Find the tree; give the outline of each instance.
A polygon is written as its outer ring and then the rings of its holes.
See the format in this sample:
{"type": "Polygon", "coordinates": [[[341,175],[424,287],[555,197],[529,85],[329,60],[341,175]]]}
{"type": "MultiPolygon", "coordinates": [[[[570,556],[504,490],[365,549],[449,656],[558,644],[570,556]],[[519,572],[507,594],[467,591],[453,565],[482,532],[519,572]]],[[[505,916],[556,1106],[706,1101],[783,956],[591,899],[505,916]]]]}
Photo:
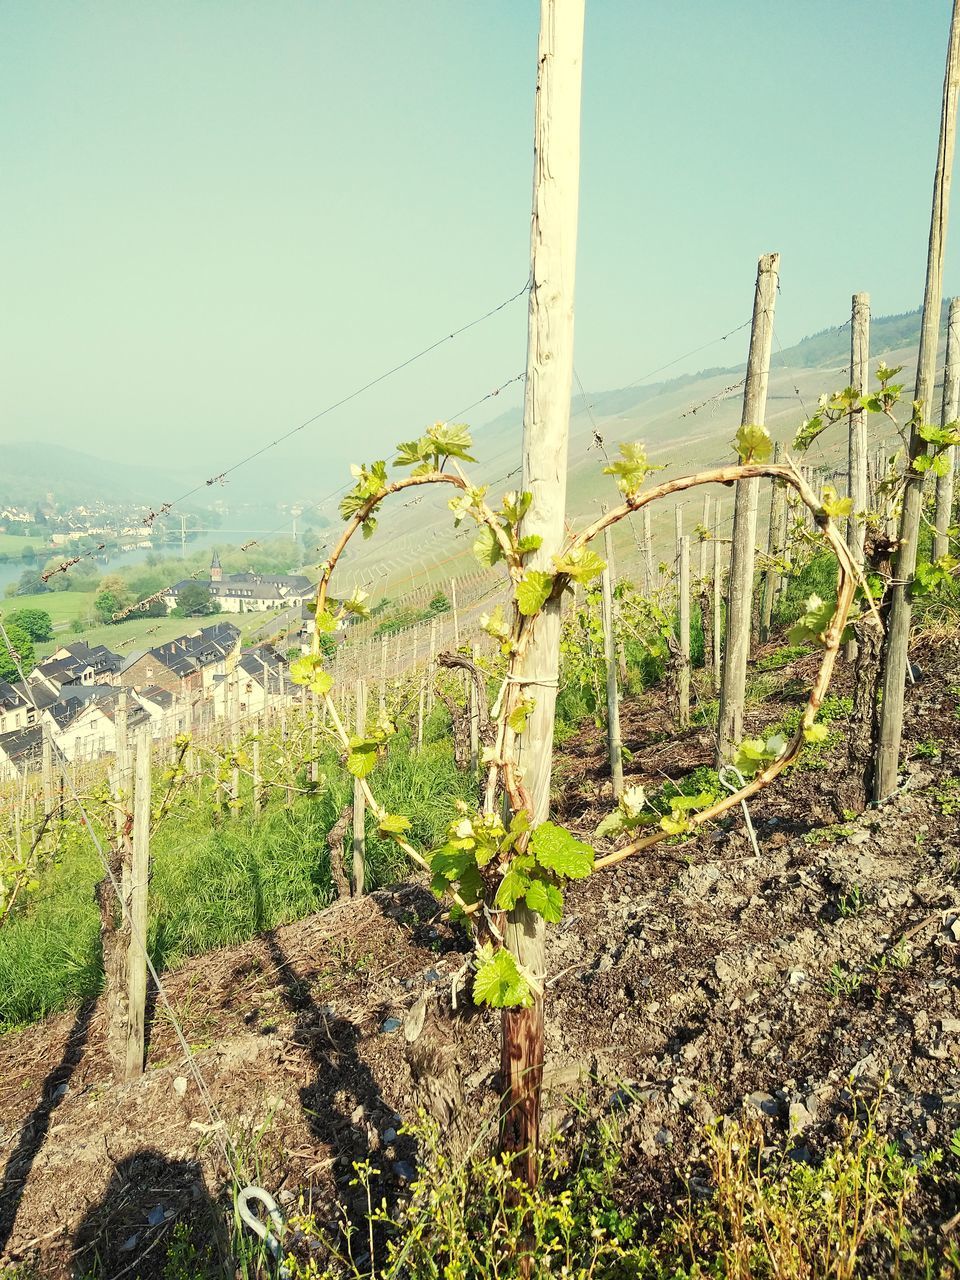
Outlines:
{"type": "Polygon", "coordinates": [[[199,582],[191,582],[182,588],[177,597],[177,605],[173,611],[173,615],[179,617],[202,616],[214,612],[210,589],[199,582]]]}
{"type": "Polygon", "coordinates": [[[123,600],[116,592],[110,589],[100,589],[94,599],[93,606],[98,619],[105,624],[114,623],[114,615],[124,608],[123,600]]]}
{"type": "Polygon", "coordinates": [[[20,668],[26,675],[35,665],[35,651],[33,641],[27,631],[12,621],[3,621],[7,644],[0,635],[0,679],[11,682],[20,680],[20,668]],[[13,648],[13,654],[8,647],[8,643],[13,648]]]}
{"type": "Polygon", "coordinates": [[[27,569],[22,573],[17,585],[16,595],[29,595],[45,593],[50,589],[36,569],[27,569]]]}
{"type": "Polygon", "coordinates": [[[33,608],[21,608],[9,615],[9,623],[20,627],[35,641],[41,641],[51,639],[53,635],[53,626],[50,614],[44,610],[33,608]]]}

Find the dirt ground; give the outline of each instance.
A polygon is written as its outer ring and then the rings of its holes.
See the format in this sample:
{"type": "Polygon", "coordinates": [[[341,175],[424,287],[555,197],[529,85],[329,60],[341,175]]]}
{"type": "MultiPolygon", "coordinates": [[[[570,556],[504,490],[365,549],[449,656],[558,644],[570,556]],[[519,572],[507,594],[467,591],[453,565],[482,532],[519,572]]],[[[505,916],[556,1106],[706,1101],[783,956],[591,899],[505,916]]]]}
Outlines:
{"type": "MultiPolygon", "coordinates": [[[[917,1154],[948,1142],[960,1116],[960,643],[956,638],[920,647],[918,681],[909,689],[903,786],[892,799],[855,820],[837,823],[831,801],[842,767],[842,720],[832,746],[813,754],[750,806],[760,852],[755,853],[739,810],[681,845],[655,850],[573,887],[563,923],[548,932],[547,1123],[580,1124],[575,1098],[618,1113],[636,1202],[661,1208],[699,1164],[703,1124],[717,1114],[757,1114],[773,1138],[793,1134],[795,1158],[815,1159],[857,1093],[870,1098],[884,1085],[878,1120],[890,1137],[917,1154]]],[[[191,962],[164,982],[209,1095],[204,1097],[162,1004],[152,1012],[148,1070],[140,1081],[116,1084],[105,1067],[101,1011],[87,1008],[0,1039],[0,1259],[33,1261],[42,1277],[156,1276],[176,1222],[200,1223],[215,1238],[229,1200],[222,1136],[227,1136],[245,1176],[266,1186],[287,1206],[304,1194],[329,1219],[335,1192],[350,1204],[352,1161],[374,1153],[386,1196],[401,1196],[414,1175],[417,1147],[397,1130],[422,1108],[437,1119],[455,1150],[495,1127],[499,1018],[474,1009],[461,985],[468,943],[413,880],[191,962]]],[[[640,699],[623,708],[629,779],[651,787],[711,761],[711,731],[695,728],[677,739],[653,704],[640,699]]],[[[565,746],[556,785],[559,819],[589,835],[610,804],[602,749],[591,727],[565,746]]],[[[810,675],[810,659],[765,675],[747,728],[757,731],[795,704],[810,675]]],[[[955,1180],[928,1181],[923,1212],[931,1238],[958,1213],[955,1180]]]]}

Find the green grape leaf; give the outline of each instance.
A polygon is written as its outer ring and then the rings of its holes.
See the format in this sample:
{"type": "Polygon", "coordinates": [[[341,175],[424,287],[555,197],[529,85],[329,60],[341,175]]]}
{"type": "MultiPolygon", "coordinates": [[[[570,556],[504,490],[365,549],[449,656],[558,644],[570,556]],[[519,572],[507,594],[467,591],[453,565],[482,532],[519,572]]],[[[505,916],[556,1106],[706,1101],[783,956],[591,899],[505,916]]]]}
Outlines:
{"type": "Polygon", "coordinates": [[[527,555],[538,549],[542,544],[543,538],[538,535],[526,535],[518,539],[517,546],[517,551],[520,556],[527,555]]]}
{"type": "Polygon", "coordinates": [[[742,425],[737,431],[735,441],[735,447],[741,463],[764,463],[772,456],[773,446],[769,432],[765,426],[755,425],[742,425]]]}
{"type": "Polygon", "coordinates": [[[530,884],[526,894],[526,901],[529,908],[541,915],[547,923],[557,923],[561,920],[563,909],[563,895],[560,888],[542,879],[534,879],[530,884]]]}
{"type": "Polygon", "coordinates": [[[409,818],[403,815],[385,814],[380,821],[378,828],[380,833],[390,835],[400,835],[411,829],[411,822],[409,818]]]}
{"type": "Polygon", "coordinates": [[[505,874],[497,891],[495,901],[497,906],[503,910],[512,910],[518,901],[523,898],[531,884],[529,877],[511,868],[505,874]]]}
{"type": "Polygon", "coordinates": [[[376,740],[352,738],[346,762],[346,768],[352,775],[358,778],[363,778],[369,775],[376,765],[379,744],[376,740]]]}
{"type": "Polygon", "coordinates": [[[488,947],[481,952],[484,961],[477,970],[474,981],[474,999],[479,1004],[486,1004],[497,1009],[529,1005],[533,1000],[528,982],[519,971],[516,961],[509,951],[503,948],[494,952],[488,947]]]}
{"type": "Polygon", "coordinates": [[[601,820],[595,831],[595,837],[600,838],[618,835],[625,829],[625,815],[619,807],[601,820]]]}
{"type": "Polygon", "coordinates": [[[562,556],[553,556],[553,562],[557,572],[566,574],[572,581],[585,586],[606,569],[606,562],[589,547],[581,547],[572,550],[562,556]]]}
{"type": "Polygon", "coordinates": [[[527,721],[535,706],[534,699],[524,699],[510,714],[507,719],[507,725],[517,734],[522,734],[525,730],[527,721]]]}
{"type": "Polygon", "coordinates": [[[496,535],[489,525],[484,525],[480,530],[476,539],[473,544],[473,553],[479,563],[485,567],[491,567],[502,558],[502,549],[496,535]]]}
{"type": "Polygon", "coordinates": [[[560,876],[571,879],[585,878],[593,871],[594,850],[588,845],[578,840],[564,828],[547,821],[535,828],[530,840],[530,849],[539,864],[560,876]]]}
{"type": "Polygon", "coordinates": [[[653,465],[648,461],[644,446],[638,442],[618,444],[620,458],[603,468],[603,473],[614,476],[618,488],[628,498],[635,496],[640,490],[647,475],[663,467],[653,465]]]}
{"type": "Polygon", "coordinates": [[[841,498],[833,485],[825,484],[821,500],[822,509],[826,515],[832,518],[841,518],[849,516],[853,510],[853,500],[849,497],[841,498]]]}
{"type": "Polygon", "coordinates": [[[527,569],[516,589],[516,598],[519,611],[523,616],[530,617],[538,614],[549,597],[552,589],[554,580],[553,575],[540,571],[527,569]]]}
{"type": "Polygon", "coordinates": [[[441,457],[452,457],[471,462],[477,461],[469,452],[472,444],[468,426],[464,424],[451,424],[439,422],[428,428],[426,435],[432,444],[437,455],[441,457]]]}

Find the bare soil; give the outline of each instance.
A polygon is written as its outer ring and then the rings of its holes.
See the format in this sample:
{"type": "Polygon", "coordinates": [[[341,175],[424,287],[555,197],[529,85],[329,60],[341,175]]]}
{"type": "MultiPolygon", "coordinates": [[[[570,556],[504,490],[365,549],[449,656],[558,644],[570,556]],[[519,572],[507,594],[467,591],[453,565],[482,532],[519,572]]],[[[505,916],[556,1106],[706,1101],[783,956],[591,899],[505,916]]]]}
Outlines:
{"type": "MultiPolygon", "coordinates": [[[[878,1121],[911,1154],[945,1146],[960,1116],[960,640],[949,638],[919,648],[920,679],[909,690],[903,785],[893,799],[837,825],[831,801],[843,766],[842,720],[834,747],[818,752],[751,804],[759,857],[738,812],[680,845],[662,848],[574,887],[562,925],[550,930],[546,1084],[548,1123],[565,1129],[583,1123],[577,1099],[619,1115],[631,1193],[656,1216],[699,1168],[704,1123],[719,1114],[758,1114],[772,1139],[790,1137],[794,1159],[815,1160],[857,1100],[883,1091],[878,1121]]],[[[117,1083],[104,1065],[102,1015],[94,1006],[0,1038],[0,1260],[32,1260],[41,1276],[158,1276],[173,1226],[185,1221],[225,1256],[221,1209],[231,1201],[219,1133],[228,1134],[245,1173],[289,1206],[304,1195],[331,1222],[335,1196],[356,1210],[351,1163],[373,1154],[386,1197],[402,1197],[415,1171],[417,1147],[397,1130],[422,1108],[438,1120],[455,1152],[495,1127],[499,1018],[474,1008],[463,985],[468,943],[421,884],[410,881],[193,961],[164,980],[209,1095],[203,1097],[163,1006],[153,1009],[147,1072],[138,1082],[117,1083]]],[[[712,761],[710,730],[675,736],[652,698],[623,707],[629,779],[653,787],[712,761]]],[[[556,774],[559,819],[588,835],[611,805],[602,746],[591,727],[564,748],[556,774]]],[[[812,671],[806,660],[762,677],[764,696],[751,711],[750,731],[771,723],[798,701],[812,671]]],[[[931,1242],[958,1212],[956,1177],[926,1180],[922,1218],[931,1242]]]]}

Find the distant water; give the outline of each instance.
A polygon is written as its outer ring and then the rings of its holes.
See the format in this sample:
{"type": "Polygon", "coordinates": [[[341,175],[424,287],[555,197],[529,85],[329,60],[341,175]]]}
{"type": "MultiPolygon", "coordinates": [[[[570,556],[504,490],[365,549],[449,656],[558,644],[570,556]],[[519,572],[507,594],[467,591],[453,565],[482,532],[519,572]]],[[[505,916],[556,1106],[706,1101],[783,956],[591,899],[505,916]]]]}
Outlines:
{"type": "MultiPolygon", "coordinates": [[[[285,530],[277,530],[282,518],[276,511],[244,512],[251,524],[256,522],[257,528],[235,528],[227,527],[205,530],[191,537],[187,543],[187,552],[216,544],[240,545],[258,537],[265,541],[278,539],[284,536],[285,530]]],[[[174,538],[152,548],[139,548],[128,551],[111,551],[92,561],[82,562],[87,567],[94,566],[97,573],[103,575],[112,570],[144,563],[153,555],[158,554],[164,557],[177,557],[180,552],[180,539],[174,538]]],[[[18,581],[25,569],[33,569],[47,560],[37,561],[0,561],[0,599],[9,583],[18,581]]],[[[69,552],[63,550],[64,559],[69,558],[69,552]]]]}

